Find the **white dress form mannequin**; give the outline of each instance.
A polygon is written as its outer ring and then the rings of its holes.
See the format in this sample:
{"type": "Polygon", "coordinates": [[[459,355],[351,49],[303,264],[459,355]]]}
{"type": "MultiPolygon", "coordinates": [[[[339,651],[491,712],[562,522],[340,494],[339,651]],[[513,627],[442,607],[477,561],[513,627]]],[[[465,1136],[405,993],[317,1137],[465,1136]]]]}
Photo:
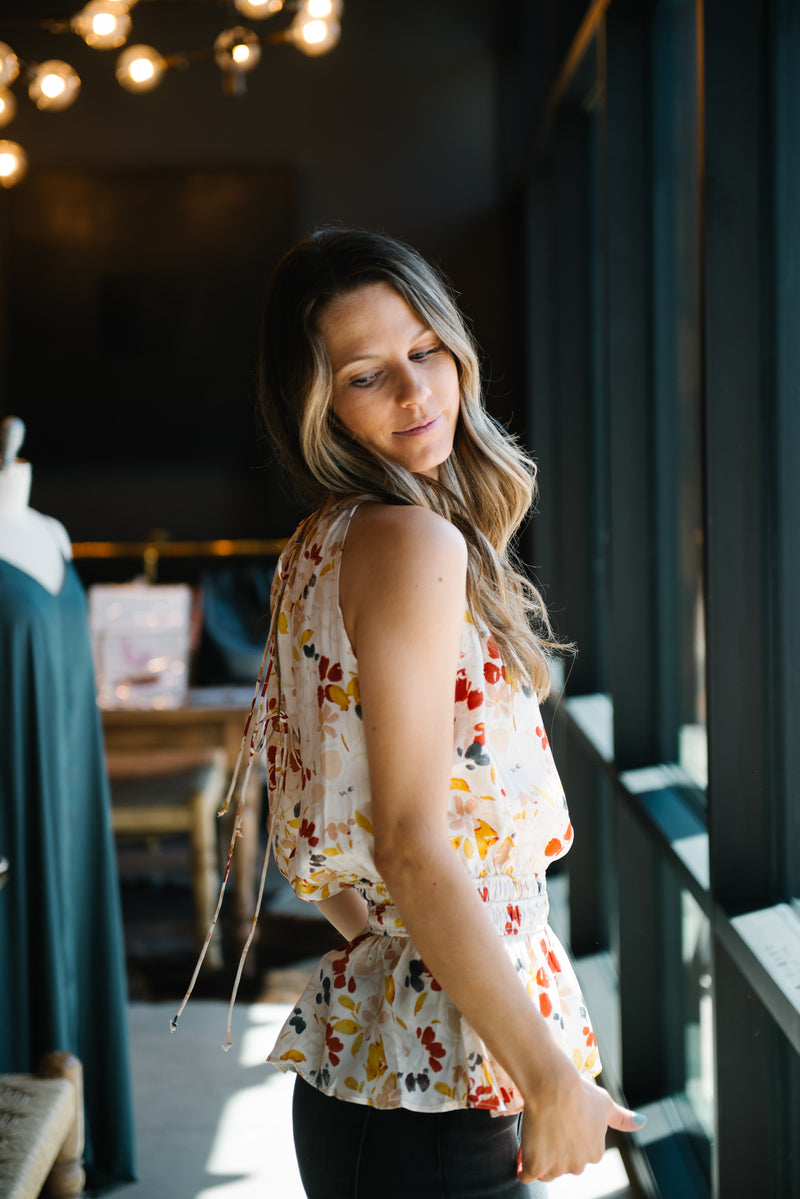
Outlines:
{"type": "MultiPolygon", "coordinates": [[[[0,467],[0,558],[28,574],[54,595],[60,591],[64,581],[65,561],[71,557],[70,539],[60,522],[29,508],[32,475],[30,463],[19,458],[8,462],[4,453],[0,467]]],[[[4,435],[8,434],[9,421],[4,421],[4,435]]]]}
{"type": "MultiPolygon", "coordinates": [[[[0,903],[0,1069],[26,1075],[52,1046],[66,1046],[82,1060],[86,1086],[82,1113],[87,1127],[87,1167],[91,1182],[127,1182],[134,1176],[132,1107],[126,1021],[124,945],[101,726],[98,711],[85,596],[79,577],[69,562],[69,540],[61,524],[29,508],[31,467],[17,457],[25,431],[19,419],[0,420],[0,854],[7,854],[11,865],[0,903]]],[[[0,1180],[0,1195],[9,1193],[0,1180]]]]}

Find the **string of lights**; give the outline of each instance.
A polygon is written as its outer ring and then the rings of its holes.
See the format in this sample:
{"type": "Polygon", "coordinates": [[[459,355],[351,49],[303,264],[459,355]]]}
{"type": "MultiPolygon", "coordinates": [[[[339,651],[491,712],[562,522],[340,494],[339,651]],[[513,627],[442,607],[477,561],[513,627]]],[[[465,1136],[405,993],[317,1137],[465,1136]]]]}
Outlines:
{"type": "MultiPolygon", "coordinates": [[[[133,27],[132,11],[140,0],[90,0],[68,20],[44,19],[33,23],[53,34],[75,33],[93,50],[122,49],[116,60],[115,75],[120,86],[130,93],[149,92],[158,86],[167,70],[184,68],[197,60],[213,58],[222,73],[223,91],[234,96],[243,93],[246,75],[258,66],[264,45],[288,43],[312,58],[327,53],[339,43],[343,0],[232,0],[233,8],[245,20],[263,21],[285,10],[295,14],[286,29],[262,35],[242,24],[221,30],[210,49],[164,54],[149,44],[128,44],[133,27]]],[[[24,61],[6,42],[0,42],[0,129],[10,124],[17,112],[17,98],[11,86],[18,83],[27,88],[29,98],[41,111],[54,112],[68,108],[77,99],[81,89],[80,76],[66,60],[54,58],[37,63],[24,61]]],[[[0,140],[0,187],[9,188],[20,182],[28,170],[28,156],[20,144],[10,140],[0,140]]]]}

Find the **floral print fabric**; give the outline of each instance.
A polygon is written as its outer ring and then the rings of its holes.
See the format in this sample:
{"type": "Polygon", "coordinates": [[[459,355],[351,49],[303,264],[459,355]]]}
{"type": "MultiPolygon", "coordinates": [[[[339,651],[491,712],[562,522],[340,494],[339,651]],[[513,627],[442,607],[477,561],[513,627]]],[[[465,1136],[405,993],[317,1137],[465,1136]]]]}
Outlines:
{"type": "MultiPolygon", "coordinates": [[[[374,865],[369,781],[361,718],[357,663],[343,624],[338,598],[341,551],[354,508],[353,502],[314,515],[300,526],[281,557],[274,586],[278,672],[270,673],[267,707],[277,713],[279,675],[285,721],[275,721],[267,750],[277,862],[299,897],[320,901],[351,885],[367,898],[370,919],[363,935],[323,957],[278,1037],[268,1060],[283,1070],[294,1070],[327,1094],[384,1108],[443,1110],[470,1106],[509,1114],[522,1109],[521,1095],[423,964],[374,865]]],[[[465,613],[454,699],[454,742],[448,818],[452,846],[466,868],[517,971],[556,1039],[581,1073],[592,1076],[600,1071],[596,1043],[577,981],[561,945],[547,924],[546,867],[569,849],[574,834],[534,693],[510,683],[493,640],[465,613]]]]}

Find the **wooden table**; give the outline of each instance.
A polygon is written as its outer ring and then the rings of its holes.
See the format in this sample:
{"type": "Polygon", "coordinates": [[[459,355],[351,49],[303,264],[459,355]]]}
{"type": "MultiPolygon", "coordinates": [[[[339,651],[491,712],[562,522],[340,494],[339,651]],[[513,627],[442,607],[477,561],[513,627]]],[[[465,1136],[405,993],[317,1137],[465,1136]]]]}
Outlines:
{"type": "MultiPolygon", "coordinates": [[[[224,748],[230,772],[234,769],[253,692],[251,687],[198,688],[189,691],[186,703],[180,707],[160,709],[103,709],[102,718],[107,753],[144,753],[152,751],[224,748]]],[[[248,786],[242,836],[237,841],[232,867],[233,903],[232,933],[237,946],[241,947],[249,934],[255,904],[260,853],[259,836],[263,786],[263,772],[254,767],[248,786]]],[[[221,823],[225,833],[223,845],[226,854],[230,838],[235,805],[232,800],[230,811],[221,823]]]]}

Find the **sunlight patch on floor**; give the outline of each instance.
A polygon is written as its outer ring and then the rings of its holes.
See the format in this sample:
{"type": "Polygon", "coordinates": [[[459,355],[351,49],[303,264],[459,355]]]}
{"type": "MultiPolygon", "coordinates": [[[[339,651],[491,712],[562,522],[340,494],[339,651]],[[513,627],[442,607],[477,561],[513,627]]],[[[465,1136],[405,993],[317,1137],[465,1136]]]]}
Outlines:
{"type": "Polygon", "coordinates": [[[600,1163],[589,1165],[580,1176],[568,1175],[548,1184],[548,1199],[618,1199],[629,1194],[629,1180],[619,1150],[614,1148],[607,1150],[600,1163]]]}

